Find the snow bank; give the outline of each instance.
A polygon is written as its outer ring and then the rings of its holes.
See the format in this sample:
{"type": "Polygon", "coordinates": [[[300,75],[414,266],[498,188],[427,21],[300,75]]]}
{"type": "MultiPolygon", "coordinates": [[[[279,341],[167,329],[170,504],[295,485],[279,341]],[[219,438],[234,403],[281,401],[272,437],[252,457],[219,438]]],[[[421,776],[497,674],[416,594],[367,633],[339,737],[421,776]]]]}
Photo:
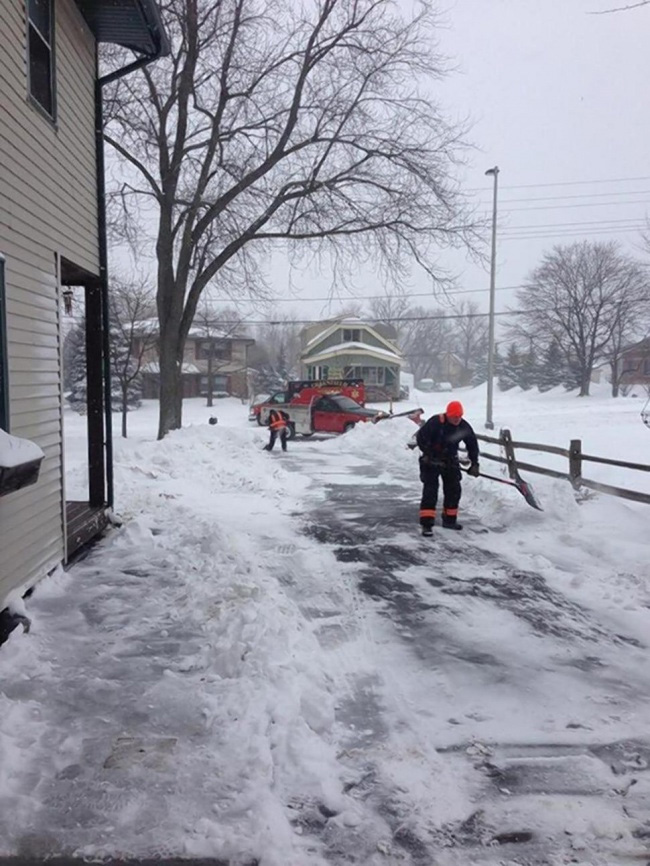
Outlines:
{"type": "Polygon", "coordinates": [[[44,458],[44,454],[41,448],[33,442],[29,440],[11,435],[0,429],[0,467],[11,468],[44,458]]]}

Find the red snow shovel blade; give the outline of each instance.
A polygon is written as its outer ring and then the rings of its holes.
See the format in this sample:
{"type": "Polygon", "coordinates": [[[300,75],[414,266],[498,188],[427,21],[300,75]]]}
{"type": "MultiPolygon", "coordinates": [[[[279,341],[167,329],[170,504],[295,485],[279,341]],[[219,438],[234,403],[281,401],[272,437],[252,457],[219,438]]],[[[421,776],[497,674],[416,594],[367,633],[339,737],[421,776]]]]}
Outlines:
{"type": "Polygon", "coordinates": [[[487,474],[480,472],[479,476],[504,484],[515,487],[524,497],[527,503],[536,510],[543,511],[543,509],[539,503],[530,484],[522,479],[510,480],[487,474]]]}
{"type": "Polygon", "coordinates": [[[514,482],[515,485],[519,491],[524,497],[527,503],[538,511],[544,511],[536,497],[531,485],[527,482],[520,478],[519,480],[514,482]]]}

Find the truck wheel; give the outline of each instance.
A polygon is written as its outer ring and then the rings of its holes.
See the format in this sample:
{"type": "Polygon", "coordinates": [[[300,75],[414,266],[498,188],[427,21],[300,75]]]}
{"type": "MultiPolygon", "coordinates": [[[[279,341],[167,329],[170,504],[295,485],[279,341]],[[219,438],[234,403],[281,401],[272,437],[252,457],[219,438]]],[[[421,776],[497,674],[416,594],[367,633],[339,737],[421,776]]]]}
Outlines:
{"type": "Polygon", "coordinates": [[[289,422],[287,426],[288,432],[287,439],[291,440],[295,438],[296,434],[295,424],[293,422],[289,422]]]}
{"type": "Polygon", "coordinates": [[[346,433],[353,429],[356,425],[356,422],[349,422],[345,424],[343,432],[346,433]]]}
{"type": "Polygon", "coordinates": [[[257,414],[257,424],[260,426],[266,426],[262,420],[261,412],[257,414]]]}

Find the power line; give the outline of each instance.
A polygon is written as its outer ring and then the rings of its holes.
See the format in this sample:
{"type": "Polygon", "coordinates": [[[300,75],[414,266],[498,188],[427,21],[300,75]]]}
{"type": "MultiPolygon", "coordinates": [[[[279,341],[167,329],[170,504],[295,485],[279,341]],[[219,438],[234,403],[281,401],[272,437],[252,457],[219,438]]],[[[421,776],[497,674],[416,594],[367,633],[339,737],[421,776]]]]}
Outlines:
{"type": "Polygon", "coordinates": [[[539,210],[553,210],[562,209],[606,206],[610,207],[623,205],[627,206],[634,205],[640,205],[650,204],[649,200],[642,200],[638,201],[602,202],[587,202],[578,204],[558,205],[548,205],[518,208],[504,208],[501,212],[513,213],[526,211],[539,210]]]}
{"type": "MultiPolygon", "coordinates": [[[[386,298],[386,295],[366,296],[347,295],[343,297],[321,297],[313,298],[291,297],[275,297],[267,299],[269,303],[280,302],[334,302],[347,303],[348,301],[365,300],[381,300],[386,298]]],[[[448,295],[471,294],[491,291],[488,286],[487,288],[449,290],[441,291],[440,297],[448,295]]],[[[401,298],[408,299],[412,298],[425,297],[435,300],[439,299],[430,292],[423,292],[421,293],[409,293],[402,295],[395,296],[396,299],[401,298]]],[[[523,288],[522,284],[496,287],[496,291],[500,291],[513,290],[523,288]]],[[[256,300],[255,303],[260,302],[256,300]]]]}
{"type": "MultiPolygon", "coordinates": [[[[484,313],[450,314],[423,316],[389,316],[374,318],[364,317],[363,323],[410,322],[486,318],[490,316],[489,312],[484,313]]],[[[278,320],[250,320],[243,318],[240,325],[261,325],[282,326],[300,324],[318,324],[314,319],[292,320],[288,321],[278,320]]],[[[495,312],[495,316],[507,316],[554,312],[556,308],[535,310],[511,310],[495,312]]],[[[225,324],[216,320],[213,325],[225,324]]]]}
{"type": "MultiPolygon", "coordinates": [[[[608,229],[579,230],[567,232],[566,231],[550,232],[539,234],[528,233],[520,234],[513,233],[501,235],[501,241],[543,239],[559,237],[565,238],[580,237],[605,236],[609,236],[613,234],[626,234],[633,229],[630,228],[622,229],[608,229]]],[[[640,224],[638,231],[642,230],[645,226],[640,224]]]]}
{"type": "Polygon", "coordinates": [[[554,196],[527,198],[529,197],[519,198],[510,198],[502,199],[503,203],[512,202],[526,202],[549,201],[558,201],[591,198],[599,198],[626,195],[643,195],[650,194],[650,190],[628,190],[624,191],[616,191],[601,193],[593,193],[573,195],[554,196]]]}
{"type": "MultiPolygon", "coordinates": [[[[528,189],[572,186],[602,184],[611,183],[623,183],[645,181],[650,181],[650,176],[643,176],[639,177],[618,178],[610,179],[601,179],[577,181],[559,182],[550,182],[534,184],[516,185],[504,185],[499,188],[504,189],[528,189]]],[[[488,192],[488,188],[484,187],[473,188],[468,191],[488,192]]]]}
{"type": "Polygon", "coordinates": [[[576,221],[561,223],[538,224],[510,226],[502,224],[498,226],[499,231],[508,230],[549,228],[579,226],[606,226],[624,223],[633,224],[632,228],[637,227],[639,220],[638,216],[633,218],[611,219],[584,221],[576,221]]]}

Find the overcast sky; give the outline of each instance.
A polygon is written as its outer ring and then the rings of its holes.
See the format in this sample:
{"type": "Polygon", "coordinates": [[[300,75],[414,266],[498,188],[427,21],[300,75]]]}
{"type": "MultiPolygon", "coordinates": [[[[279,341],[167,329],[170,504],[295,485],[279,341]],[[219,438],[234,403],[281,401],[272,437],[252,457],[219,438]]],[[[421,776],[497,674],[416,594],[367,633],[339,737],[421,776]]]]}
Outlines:
{"type": "MultiPolygon", "coordinates": [[[[612,14],[589,14],[625,4],[613,0],[450,0],[441,7],[446,25],[440,32],[440,49],[454,62],[457,70],[438,86],[438,95],[449,116],[472,119],[470,138],[473,145],[464,179],[467,188],[474,190],[486,214],[491,213],[492,180],[483,174],[490,166],[499,165],[499,223],[497,287],[497,311],[514,303],[514,292],[500,287],[519,285],[550,245],[586,238],[618,240],[634,253],[640,241],[639,231],[650,209],[650,99],[647,88],[650,77],[650,6],[612,14]]],[[[459,274],[458,290],[477,292],[455,296],[475,300],[487,310],[489,273],[458,254],[441,258],[459,274]]],[[[277,303],[276,312],[289,310],[307,318],[337,311],[338,304],[277,303]]],[[[304,298],[327,295],[327,283],[313,273],[292,275],[304,298]]],[[[370,295],[382,292],[371,276],[359,282],[359,293],[370,295]]],[[[276,267],[278,294],[283,294],[284,271],[276,267]]],[[[413,285],[413,293],[427,292],[424,280],[413,285]]],[[[434,304],[418,296],[413,302],[434,304]]]]}

